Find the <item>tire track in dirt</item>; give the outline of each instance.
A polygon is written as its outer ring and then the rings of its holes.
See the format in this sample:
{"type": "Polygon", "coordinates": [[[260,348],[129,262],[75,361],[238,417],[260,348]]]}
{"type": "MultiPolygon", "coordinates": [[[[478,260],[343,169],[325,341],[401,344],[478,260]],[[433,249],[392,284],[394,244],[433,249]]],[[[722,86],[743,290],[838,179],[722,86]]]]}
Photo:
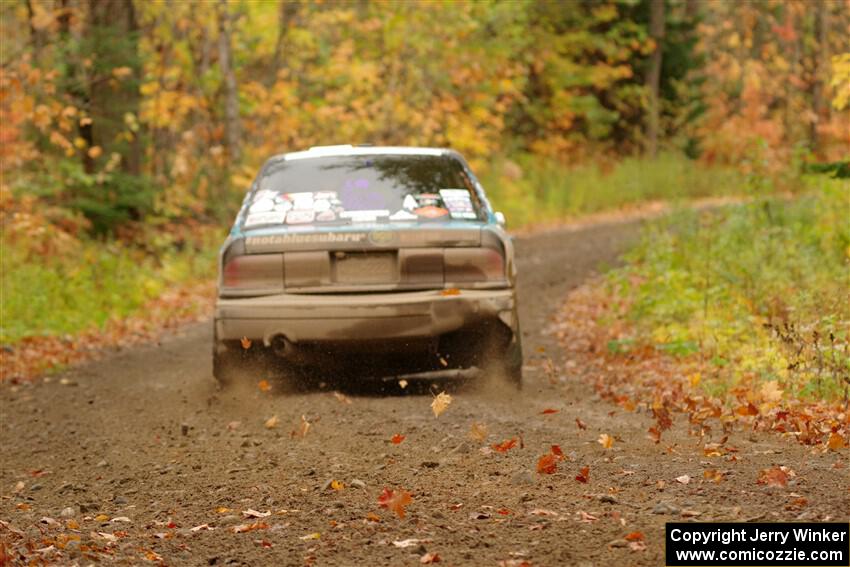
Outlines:
{"type": "MultiPolygon", "coordinates": [[[[834,454],[815,454],[771,436],[737,431],[727,443],[740,447],[738,462],[724,464],[729,482],[701,483],[702,446],[678,423],[659,446],[644,437],[651,419],[602,402],[580,378],[560,371],[551,382],[539,364],[550,355],[560,369],[556,341],[545,332],[564,295],[600,267],[612,264],[640,229],[637,222],[599,225],[527,236],[517,240],[520,306],[527,362],[524,391],[520,394],[494,380],[448,387],[455,401],[439,419],[432,416],[429,384],[411,384],[407,389],[335,385],[352,401],[349,405],[326,390],[260,391],[255,381],[218,393],[210,372],[211,325],[194,325],[156,345],[135,348],[33,385],[2,387],[0,518],[39,542],[64,530],[38,523],[43,516],[59,519],[63,510],[70,507],[83,542],[108,547],[107,560],[134,564],[159,556],[165,564],[212,565],[364,565],[418,565],[423,553],[437,553],[446,565],[544,565],[663,565],[663,523],[688,513],[701,520],[825,518],[846,519],[849,506],[847,468],[836,470],[834,454]],[[797,471],[796,483],[783,490],[755,485],[757,471],[781,463],[797,471]],[[403,521],[377,504],[384,487],[410,490],[414,498],[403,521]],[[560,445],[567,457],[553,475],[537,475],[534,465],[553,443],[560,445]],[[262,521],[268,528],[234,534],[233,527],[260,520],[242,518],[241,510],[272,511],[262,521]],[[632,551],[623,536],[636,530],[644,533],[646,550],[632,551]],[[467,436],[472,422],[486,424],[490,435],[483,444],[467,436]],[[303,440],[289,436],[303,414],[313,424],[303,440]],[[514,437],[523,443],[505,453],[492,452],[489,446],[514,437]],[[595,441],[602,432],[618,439],[609,451],[595,441]],[[788,507],[792,493],[809,500],[804,510],[788,507]],[[584,465],[591,469],[587,485],[573,479],[584,465]],[[95,532],[126,532],[111,543],[95,532]],[[672,480],[686,473],[694,479],[687,486],[672,480]],[[277,415],[279,426],[269,429],[263,423],[277,415]],[[346,484],[342,491],[330,488],[331,479],[346,484]],[[412,539],[420,541],[403,548],[392,543],[412,539]],[[576,417],[588,424],[586,432],[575,427],[576,417]],[[389,442],[395,433],[406,437],[399,445],[389,442]],[[546,407],[560,410],[551,416],[540,414],[546,407]],[[216,529],[190,530],[205,523],[216,529]],[[126,516],[130,523],[108,520],[126,516]]],[[[87,561],[76,544],[46,558],[63,563],[87,561]]],[[[5,529],[0,534],[14,553],[23,539],[5,529]]]]}

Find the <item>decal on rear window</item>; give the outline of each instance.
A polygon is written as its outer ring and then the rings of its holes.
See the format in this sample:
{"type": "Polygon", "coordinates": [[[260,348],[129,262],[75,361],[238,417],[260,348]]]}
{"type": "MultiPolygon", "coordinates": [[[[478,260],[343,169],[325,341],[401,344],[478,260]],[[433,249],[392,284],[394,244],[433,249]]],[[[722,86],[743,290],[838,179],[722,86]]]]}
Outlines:
{"type": "Polygon", "coordinates": [[[304,225],[345,225],[361,223],[440,222],[451,220],[475,220],[483,217],[482,205],[469,177],[459,161],[448,155],[391,155],[332,156],[275,162],[266,168],[259,180],[258,187],[247,202],[243,226],[250,227],[272,224],[284,224],[299,228],[310,228],[304,225]]]}

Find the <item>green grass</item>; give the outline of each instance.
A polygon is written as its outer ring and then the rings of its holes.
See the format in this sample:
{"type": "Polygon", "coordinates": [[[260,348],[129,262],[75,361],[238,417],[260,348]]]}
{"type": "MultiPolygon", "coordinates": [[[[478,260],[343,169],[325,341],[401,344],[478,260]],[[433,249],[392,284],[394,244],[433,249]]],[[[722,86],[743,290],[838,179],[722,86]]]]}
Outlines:
{"type": "Polygon", "coordinates": [[[654,160],[628,158],[615,164],[607,172],[595,165],[567,166],[559,162],[532,156],[519,156],[511,160],[497,159],[481,171],[481,180],[494,208],[505,213],[510,227],[516,228],[542,222],[553,221],[655,200],[676,201],[701,197],[740,194],[749,185],[745,176],[733,169],[713,167],[707,168],[685,157],[672,154],[663,154],[654,160]]]}
{"type": "Polygon", "coordinates": [[[116,241],[83,240],[66,253],[45,258],[22,246],[19,241],[11,243],[5,237],[2,241],[2,272],[0,278],[2,289],[2,316],[0,320],[0,343],[13,344],[25,337],[73,334],[95,327],[101,328],[108,320],[133,315],[149,300],[158,296],[173,286],[214,277],[217,242],[209,241],[182,251],[161,251],[154,256],[139,249],[128,247],[116,241]]]}
{"type": "Polygon", "coordinates": [[[748,204],[699,213],[685,210],[648,228],[642,242],[627,257],[627,266],[613,272],[611,279],[620,295],[632,299],[629,315],[637,326],[640,339],[677,356],[698,353],[713,366],[719,379],[704,385],[715,392],[732,388],[745,377],[777,382],[797,396],[833,399],[845,395],[850,379],[850,351],[848,347],[850,271],[850,200],[847,181],[815,176],[804,178],[805,192],[793,201],[764,198],[748,204]]]}

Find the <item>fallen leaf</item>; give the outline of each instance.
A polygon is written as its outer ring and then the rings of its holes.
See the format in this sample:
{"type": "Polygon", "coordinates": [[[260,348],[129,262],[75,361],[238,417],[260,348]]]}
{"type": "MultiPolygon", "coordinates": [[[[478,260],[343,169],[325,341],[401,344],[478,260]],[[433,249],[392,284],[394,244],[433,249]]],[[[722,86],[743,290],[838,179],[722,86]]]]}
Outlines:
{"type": "Polygon", "coordinates": [[[590,468],[586,466],[581,469],[579,473],[575,478],[578,482],[583,483],[589,483],[589,476],[590,468]]]}
{"type": "Polygon", "coordinates": [[[579,516],[579,520],[583,523],[592,523],[598,520],[599,518],[582,510],[579,510],[577,514],[579,516]]]}
{"type": "Polygon", "coordinates": [[[232,509],[225,507],[218,507],[215,511],[219,514],[224,514],[229,512],[233,510],[232,509]]]}
{"type": "Polygon", "coordinates": [[[404,519],[406,512],[405,508],[413,501],[411,494],[403,489],[395,491],[385,488],[379,497],[378,502],[381,507],[386,508],[396,513],[400,519],[404,519]]]}
{"type": "Polygon", "coordinates": [[[391,439],[391,443],[395,444],[399,444],[403,442],[405,440],[406,436],[399,434],[395,434],[391,439]]]}
{"type": "Polygon", "coordinates": [[[469,437],[477,441],[481,442],[485,441],[488,435],[488,429],[486,425],[480,423],[474,422],[470,428],[469,437]]]}
{"type": "Polygon", "coordinates": [[[741,406],[736,409],[736,414],[743,416],[755,416],[759,414],[758,408],[757,408],[751,403],[749,403],[745,406],[741,406]]]}
{"type": "Polygon", "coordinates": [[[249,509],[242,512],[243,516],[247,518],[262,518],[267,517],[271,515],[271,511],[261,512],[251,509],[249,509]]]}
{"type": "Polygon", "coordinates": [[[266,420],[264,424],[265,428],[270,429],[277,427],[279,420],[277,416],[276,415],[266,420]]]}
{"type": "Polygon", "coordinates": [[[551,446],[551,452],[554,456],[560,460],[562,460],[565,458],[563,453],[559,445],[556,444],[551,446]]]}
{"type": "Polygon", "coordinates": [[[429,552],[421,556],[420,560],[420,564],[427,564],[438,563],[441,561],[441,557],[435,552],[429,552]]]}
{"type": "Polygon", "coordinates": [[[111,522],[131,523],[131,519],[128,517],[124,516],[120,516],[111,519],[111,522]]]}
{"type": "Polygon", "coordinates": [[[352,400],[347,396],[339,392],[335,391],[334,390],[333,394],[336,399],[340,402],[347,405],[351,405],[352,404],[352,400]]]}
{"type": "Polygon", "coordinates": [[[424,543],[430,543],[430,540],[413,538],[409,538],[411,539],[399,540],[392,542],[395,547],[401,548],[405,548],[420,545],[424,543]]]}
{"type": "Polygon", "coordinates": [[[198,532],[204,530],[212,530],[215,528],[210,527],[209,524],[205,523],[191,528],[190,529],[191,532],[198,532]]]}
{"type": "Polygon", "coordinates": [[[376,514],[372,512],[368,512],[370,513],[367,513],[366,518],[368,521],[375,522],[380,522],[380,517],[376,514]]]}
{"type": "Polygon", "coordinates": [[[643,551],[647,548],[645,542],[641,541],[631,541],[633,542],[629,542],[628,547],[633,551],[643,551]]]}
{"type": "Polygon", "coordinates": [[[93,519],[98,522],[104,522],[109,520],[109,518],[107,515],[103,514],[99,514],[93,519]]]}
{"type": "Polygon", "coordinates": [[[772,467],[774,468],[761,470],[757,479],[757,484],[762,484],[775,487],[786,487],[789,477],[786,471],[779,467],[772,467]]]}
{"type": "Polygon", "coordinates": [[[499,508],[501,509],[497,510],[497,513],[501,515],[510,515],[511,513],[511,511],[509,509],[505,508],[499,508]]]}
{"type": "Polygon", "coordinates": [[[241,344],[242,348],[246,350],[251,348],[252,342],[252,341],[246,337],[243,336],[241,340],[241,344]]]}
{"type": "Polygon", "coordinates": [[[341,482],[333,479],[330,485],[332,489],[338,491],[344,489],[345,485],[341,482]]]}
{"type": "Polygon", "coordinates": [[[268,529],[269,525],[267,523],[258,521],[253,523],[247,524],[243,524],[235,526],[231,529],[235,533],[244,533],[252,531],[264,529],[268,529]]]}
{"type": "Polygon", "coordinates": [[[448,407],[452,402],[452,397],[444,392],[442,392],[434,398],[431,405],[431,408],[435,416],[435,417],[439,417],[448,407]]]}
{"type": "Polygon", "coordinates": [[[315,533],[311,533],[304,536],[300,536],[299,539],[303,541],[320,539],[322,535],[318,532],[313,532],[315,533]]]}
{"type": "Polygon", "coordinates": [[[556,409],[546,408],[548,409],[544,409],[541,413],[543,415],[548,415],[555,414],[559,412],[560,411],[556,409]]]}
{"type": "Polygon", "coordinates": [[[540,457],[537,464],[537,472],[540,474],[554,474],[557,470],[556,455],[550,453],[540,457]]]}
{"type": "Polygon", "coordinates": [[[647,437],[657,444],[660,443],[662,433],[658,428],[653,426],[648,429],[648,433],[647,437]]]}
{"type": "Polygon", "coordinates": [[[296,427],[289,435],[293,438],[304,438],[307,434],[311,426],[310,422],[307,420],[305,415],[302,415],[299,423],[296,427]]]}
{"type": "Polygon", "coordinates": [[[644,535],[642,532],[637,531],[633,532],[632,532],[625,536],[626,541],[640,541],[644,540],[644,535]]]}
{"type": "Polygon", "coordinates": [[[16,509],[23,511],[27,511],[31,509],[31,506],[27,503],[20,502],[22,503],[16,503],[16,509]]]}
{"type": "Polygon", "coordinates": [[[692,478],[688,475],[682,475],[680,476],[675,478],[676,481],[682,484],[688,484],[692,478]]]}
{"type": "Polygon", "coordinates": [[[444,296],[456,296],[461,294],[461,291],[457,288],[450,288],[443,290],[439,293],[444,296]]]}
{"type": "Polygon", "coordinates": [[[717,457],[723,455],[723,449],[719,443],[708,443],[704,445],[703,450],[704,456],[709,457],[717,457]]]}
{"type": "Polygon", "coordinates": [[[79,523],[74,519],[70,519],[66,520],[66,528],[68,529],[75,530],[80,528],[79,523]]]}
{"type": "Polygon", "coordinates": [[[408,381],[404,379],[402,379],[398,381],[399,386],[403,389],[404,389],[407,387],[408,383],[408,381]]]}
{"type": "Polygon", "coordinates": [[[576,418],[575,420],[577,427],[581,430],[586,430],[587,426],[585,422],[583,422],[580,418],[576,418]]]}
{"type": "Polygon", "coordinates": [[[830,450],[837,451],[845,447],[846,445],[843,437],[836,432],[832,432],[827,442],[827,446],[830,450]]]}
{"type": "Polygon", "coordinates": [[[271,390],[271,385],[268,380],[263,379],[258,382],[258,388],[263,392],[267,392],[271,390]]]}
{"type": "Polygon", "coordinates": [[[703,472],[703,476],[705,480],[710,481],[718,483],[725,479],[723,473],[715,469],[708,469],[703,472]]]}
{"type": "Polygon", "coordinates": [[[495,451],[504,453],[516,446],[517,442],[517,438],[512,438],[502,442],[498,444],[494,444],[490,447],[495,451]]]}
{"type": "Polygon", "coordinates": [[[602,445],[606,449],[611,449],[613,445],[614,441],[613,437],[607,434],[601,434],[598,439],[597,442],[602,445]]]}

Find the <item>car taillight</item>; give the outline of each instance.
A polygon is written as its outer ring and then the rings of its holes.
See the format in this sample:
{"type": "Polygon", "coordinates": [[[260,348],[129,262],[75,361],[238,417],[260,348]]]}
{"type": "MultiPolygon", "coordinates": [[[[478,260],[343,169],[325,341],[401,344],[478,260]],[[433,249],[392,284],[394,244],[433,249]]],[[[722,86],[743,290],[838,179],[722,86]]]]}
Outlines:
{"type": "Polygon", "coordinates": [[[283,254],[260,254],[258,255],[243,255],[232,257],[227,259],[222,271],[222,288],[233,290],[255,290],[264,292],[275,291],[283,291],[284,287],[283,280],[283,254]]]}
{"type": "Polygon", "coordinates": [[[445,281],[447,284],[460,283],[498,281],[506,279],[504,258],[501,252],[490,248],[481,247],[479,248],[447,248],[444,252],[445,281]]]}

